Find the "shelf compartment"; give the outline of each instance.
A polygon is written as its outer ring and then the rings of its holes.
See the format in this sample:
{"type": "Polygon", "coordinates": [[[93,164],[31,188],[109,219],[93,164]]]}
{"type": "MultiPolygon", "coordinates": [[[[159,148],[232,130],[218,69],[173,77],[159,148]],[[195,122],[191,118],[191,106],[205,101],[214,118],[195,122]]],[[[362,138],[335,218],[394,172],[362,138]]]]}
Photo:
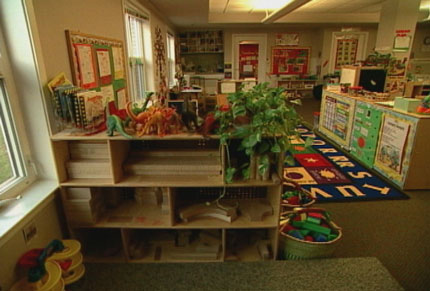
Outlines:
{"type": "Polygon", "coordinates": [[[125,251],[129,262],[139,263],[142,262],[192,262],[196,261],[213,262],[219,262],[223,260],[223,238],[222,230],[153,230],[148,230],[128,229],[123,231],[125,251]]]}
{"type": "Polygon", "coordinates": [[[110,188],[111,191],[120,190],[122,198],[108,209],[98,220],[97,222],[91,225],[82,225],[79,227],[96,228],[170,228],[172,224],[172,219],[170,213],[170,202],[169,193],[162,193],[168,191],[168,189],[150,188],[138,188],[134,189],[130,188],[110,188]],[[160,194],[155,194],[160,190],[160,194]],[[159,200],[155,196],[159,196],[159,200]]]}
{"type": "Polygon", "coordinates": [[[265,187],[236,187],[226,188],[226,193],[223,199],[219,200],[219,207],[214,201],[223,193],[223,188],[219,187],[206,187],[202,188],[177,188],[173,198],[175,202],[174,206],[175,212],[175,219],[174,228],[247,228],[260,228],[273,227],[277,226],[278,220],[274,213],[279,213],[278,209],[273,207],[276,199],[271,198],[273,191],[267,192],[265,187]],[[207,206],[208,201],[211,205],[207,206]]]}
{"type": "Polygon", "coordinates": [[[66,182],[70,180],[78,179],[94,181],[92,179],[103,179],[112,183],[112,176],[110,156],[107,141],[98,141],[86,140],[84,141],[52,141],[57,171],[60,183],[66,182]]]}
{"type": "Polygon", "coordinates": [[[70,225],[91,225],[96,223],[99,218],[105,210],[105,203],[101,193],[100,188],[91,188],[87,187],[85,188],[72,188],[62,189],[63,206],[65,214],[67,220],[70,225]]]}
{"type": "Polygon", "coordinates": [[[226,230],[226,246],[225,261],[252,261],[273,260],[274,258],[273,247],[271,242],[272,238],[271,235],[267,229],[236,229],[232,230],[226,230]]]}
{"type": "Polygon", "coordinates": [[[73,229],[73,233],[76,239],[80,241],[85,262],[125,262],[126,258],[123,249],[122,237],[120,229],[111,228],[113,229],[73,229]]]}
{"type": "MultiPolygon", "coordinates": [[[[143,142],[135,141],[131,143],[128,157],[124,154],[119,157],[115,165],[118,169],[122,162],[122,173],[116,176],[122,176],[121,182],[130,182],[134,181],[144,185],[158,180],[179,182],[188,180],[193,181],[202,179],[208,182],[218,183],[222,183],[223,179],[222,173],[223,171],[222,156],[219,147],[219,142],[214,140],[210,141],[198,141],[189,140],[185,141],[149,141],[143,142]]],[[[123,146],[118,147],[123,148],[123,146]]]]}

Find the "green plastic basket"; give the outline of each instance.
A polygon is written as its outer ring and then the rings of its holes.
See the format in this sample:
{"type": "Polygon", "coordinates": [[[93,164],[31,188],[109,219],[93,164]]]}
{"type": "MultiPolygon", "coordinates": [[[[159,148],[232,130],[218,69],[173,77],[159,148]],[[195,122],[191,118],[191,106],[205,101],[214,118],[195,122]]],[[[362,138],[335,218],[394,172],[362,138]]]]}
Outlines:
{"type": "MultiPolygon", "coordinates": [[[[336,231],[339,235],[334,239],[327,242],[311,242],[298,239],[287,234],[280,231],[280,242],[281,250],[286,260],[301,260],[331,257],[337,246],[338,242],[342,238],[342,233],[341,228],[331,221],[328,223],[332,229],[336,231]]],[[[288,223],[288,220],[285,222],[288,223]]]]}

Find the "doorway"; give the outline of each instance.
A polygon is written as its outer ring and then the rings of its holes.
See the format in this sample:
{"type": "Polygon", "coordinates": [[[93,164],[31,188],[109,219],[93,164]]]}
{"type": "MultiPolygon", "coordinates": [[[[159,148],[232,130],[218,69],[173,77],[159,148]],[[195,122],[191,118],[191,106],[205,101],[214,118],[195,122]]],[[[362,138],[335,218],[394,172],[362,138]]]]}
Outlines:
{"type": "Polygon", "coordinates": [[[267,52],[267,34],[234,34],[232,37],[232,43],[233,77],[234,79],[239,80],[255,78],[259,82],[266,82],[267,52]]]}

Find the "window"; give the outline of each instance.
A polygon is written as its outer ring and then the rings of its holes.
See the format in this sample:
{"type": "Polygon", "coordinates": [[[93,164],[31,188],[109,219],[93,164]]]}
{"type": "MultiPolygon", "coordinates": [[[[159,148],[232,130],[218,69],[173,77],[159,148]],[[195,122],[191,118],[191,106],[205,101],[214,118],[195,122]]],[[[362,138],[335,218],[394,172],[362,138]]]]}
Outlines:
{"type": "Polygon", "coordinates": [[[168,67],[168,82],[169,88],[172,88],[175,84],[175,41],[174,36],[169,33],[167,33],[167,47],[168,67]]]}
{"type": "MultiPolygon", "coordinates": [[[[27,139],[22,135],[23,131],[18,130],[22,128],[21,123],[18,124],[13,116],[19,116],[19,108],[15,94],[14,85],[10,68],[6,53],[6,49],[0,30],[0,200],[9,198],[15,196],[33,180],[34,176],[32,172],[26,166],[22,144],[27,139]],[[17,134],[21,131],[21,135],[17,134]]],[[[25,148],[26,154],[29,150],[25,148]]]]}
{"type": "Polygon", "coordinates": [[[152,45],[149,18],[146,16],[129,9],[126,9],[126,25],[127,35],[128,57],[130,81],[132,98],[136,101],[142,101],[145,97],[145,92],[154,90],[153,66],[152,55],[152,45]]]}

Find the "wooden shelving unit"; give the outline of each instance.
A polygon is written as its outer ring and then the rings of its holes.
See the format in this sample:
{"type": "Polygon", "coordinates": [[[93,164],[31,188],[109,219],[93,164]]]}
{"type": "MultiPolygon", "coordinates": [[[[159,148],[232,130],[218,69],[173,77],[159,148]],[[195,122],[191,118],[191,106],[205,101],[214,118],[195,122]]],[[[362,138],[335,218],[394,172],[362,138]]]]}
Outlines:
{"type": "Polygon", "coordinates": [[[214,30],[212,31],[188,31],[179,33],[178,37],[180,53],[183,65],[183,72],[204,73],[223,73],[224,61],[224,38],[222,30],[214,30]]]}
{"type": "Polygon", "coordinates": [[[282,87],[286,89],[288,98],[289,97],[303,97],[304,94],[311,92],[316,84],[317,80],[299,79],[300,80],[279,79],[277,83],[277,87],[282,87]]]}
{"type": "Polygon", "coordinates": [[[228,260],[248,261],[273,259],[277,257],[278,236],[277,232],[279,220],[281,185],[278,173],[274,170],[268,180],[235,181],[230,184],[224,184],[225,158],[225,149],[219,147],[219,140],[216,135],[204,140],[200,135],[179,134],[162,137],[148,136],[134,140],[128,140],[120,136],[109,137],[104,134],[89,136],[77,136],[63,131],[51,137],[61,190],[64,210],[71,236],[82,242],[85,260],[93,262],[128,262],[132,263],[153,262],[221,262],[228,260]],[[188,219],[180,218],[184,209],[209,202],[214,205],[215,201],[226,187],[226,198],[221,200],[220,207],[236,207],[236,218],[228,222],[214,215],[195,215],[188,219]],[[271,210],[255,216],[249,209],[259,209],[263,205],[271,210]],[[108,178],[97,178],[100,174],[99,162],[107,163],[103,172],[108,178]],[[138,173],[130,172],[130,163],[137,164],[138,173]],[[260,251],[263,240],[264,256],[260,251]],[[85,178],[80,175],[80,171],[85,171],[85,178]],[[165,165],[166,175],[161,164],[165,165]],[[71,170],[70,164],[76,167],[71,170]]]}

